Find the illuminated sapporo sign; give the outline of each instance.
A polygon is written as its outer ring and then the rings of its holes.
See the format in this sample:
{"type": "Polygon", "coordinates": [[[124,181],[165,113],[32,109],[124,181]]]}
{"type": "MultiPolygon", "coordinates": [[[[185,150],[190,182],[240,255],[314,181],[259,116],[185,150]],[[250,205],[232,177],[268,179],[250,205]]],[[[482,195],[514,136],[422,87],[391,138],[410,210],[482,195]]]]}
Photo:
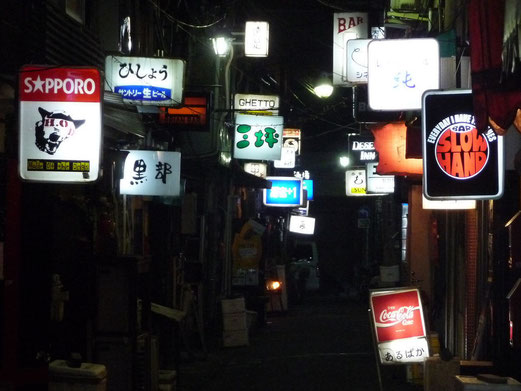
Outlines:
{"type": "Polygon", "coordinates": [[[94,68],[70,68],[34,66],[27,65],[21,68],[19,81],[20,113],[19,122],[19,167],[21,179],[44,182],[71,182],[82,183],[95,181],[98,177],[101,145],[101,88],[99,71],[94,68]]]}
{"type": "Polygon", "coordinates": [[[490,127],[482,133],[478,132],[475,125],[475,119],[473,114],[472,95],[470,90],[457,90],[453,91],[430,91],[425,94],[422,113],[423,127],[423,152],[424,178],[423,187],[424,195],[429,199],[496,199],[502,196],[504,184],[503,147],[502,137],[496,134],[490,127]]]}

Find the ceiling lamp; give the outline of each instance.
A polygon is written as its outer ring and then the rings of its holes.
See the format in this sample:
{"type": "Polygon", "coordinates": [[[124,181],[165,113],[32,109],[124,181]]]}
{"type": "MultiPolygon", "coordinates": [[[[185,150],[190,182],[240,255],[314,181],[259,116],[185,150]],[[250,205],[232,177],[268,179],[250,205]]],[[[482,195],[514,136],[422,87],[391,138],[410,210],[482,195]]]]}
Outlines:
{"type": "Polygon", "coordinates": [[[323,75],[318,81],[316,86],[312,89],[316,95],[321,98],[328,98],[333,92],[333,86],[331,81],[329,77],[323,75]]]}

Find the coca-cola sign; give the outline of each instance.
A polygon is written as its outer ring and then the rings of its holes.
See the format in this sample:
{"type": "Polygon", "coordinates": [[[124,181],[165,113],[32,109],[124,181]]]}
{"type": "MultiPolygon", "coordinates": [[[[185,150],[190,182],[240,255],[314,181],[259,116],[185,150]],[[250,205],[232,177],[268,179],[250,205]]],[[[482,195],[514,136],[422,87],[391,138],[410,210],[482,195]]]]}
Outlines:
{"type": "Polygon", "coordinates": [[[426,336],[421,303],[418,290],[412,288],[404,290],[373,291],[371,295],[371,306],[377,339],[378,342],[392,341],[398,339],[426,336]]]}

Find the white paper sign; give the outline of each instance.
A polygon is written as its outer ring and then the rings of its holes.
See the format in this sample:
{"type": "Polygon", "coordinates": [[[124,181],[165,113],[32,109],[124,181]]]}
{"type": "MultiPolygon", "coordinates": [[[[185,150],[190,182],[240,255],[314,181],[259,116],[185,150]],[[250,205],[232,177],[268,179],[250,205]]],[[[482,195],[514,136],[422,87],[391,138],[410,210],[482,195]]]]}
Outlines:
{"type": "Polygon", "coordinates": [[[181,59],[120,56],[106,56],[105,65],[106,78],[105,83],[105,90],[114,92],[122,95],[124,102],[131,104],[142,105],[169,106],[182,104],[185,65],[185,61],[181,59]]]}
{"type": "Polygon", "coordinates": [[[440,59],[438,42],[432,38],[419,38],[417,39],[395,39],[373,40],[368,45],[368,102],[371,109],[387,111],[418,110],[422,108],[422,94],[427,90],[435,90],[440,88],[440,59]]]}
{"type": "Polygon", "coordinates": [[[137,195],[164,196],[180,196],[180,170],[181,154],[178,152],[154,151],[132,150],[127,156],[124,167],[124,177],[120,181],[120,194],[137,195]]]}
{"type": "Polygon", "coordinates": [[[262,160],[281,160],[283,123],[283,116],[265,116],[259,115],[237,114],[235,122],[234,158],[239,159],[262,160]]]}
{"type": "Polygon", "coordinates": [[[347,79],[346,58],[346,44],[348,40],[363,38],[368,38],[368,13],[334,13],[333,32],[333,77],[332,79],[333,85],[345,86],[349,86],[350,84],[347,79]]]}

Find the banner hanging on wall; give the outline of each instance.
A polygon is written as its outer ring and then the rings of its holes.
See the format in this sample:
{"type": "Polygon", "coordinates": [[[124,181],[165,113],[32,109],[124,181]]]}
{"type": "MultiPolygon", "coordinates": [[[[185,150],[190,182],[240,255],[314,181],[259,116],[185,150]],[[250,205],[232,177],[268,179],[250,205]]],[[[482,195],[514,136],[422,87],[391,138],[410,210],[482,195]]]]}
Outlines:
{"type": "Polygon", "coordinates": [[[479,133],[476,127],[471,90],[454,90],[452,91],[427,91],[423,97],[422,121],[423,167],[424,171],[423,182],[423,193],[429,199],[496,199],[502,197],[504,185],[504,158],[503,137],[496,134],[490,126],[484,133],[479,133]]]}
{"type": "Polygon", "coordinates": [[[101,143],[101,93],[100,72],[94,68],[43,66],[34,66],[28,65],[21,68],[19,80],[19,97],[20,101],[19,116],[19,170],[21,178],[25,180],[45,182],[59,182],[82,183],[98,180],[101,143]]]}

